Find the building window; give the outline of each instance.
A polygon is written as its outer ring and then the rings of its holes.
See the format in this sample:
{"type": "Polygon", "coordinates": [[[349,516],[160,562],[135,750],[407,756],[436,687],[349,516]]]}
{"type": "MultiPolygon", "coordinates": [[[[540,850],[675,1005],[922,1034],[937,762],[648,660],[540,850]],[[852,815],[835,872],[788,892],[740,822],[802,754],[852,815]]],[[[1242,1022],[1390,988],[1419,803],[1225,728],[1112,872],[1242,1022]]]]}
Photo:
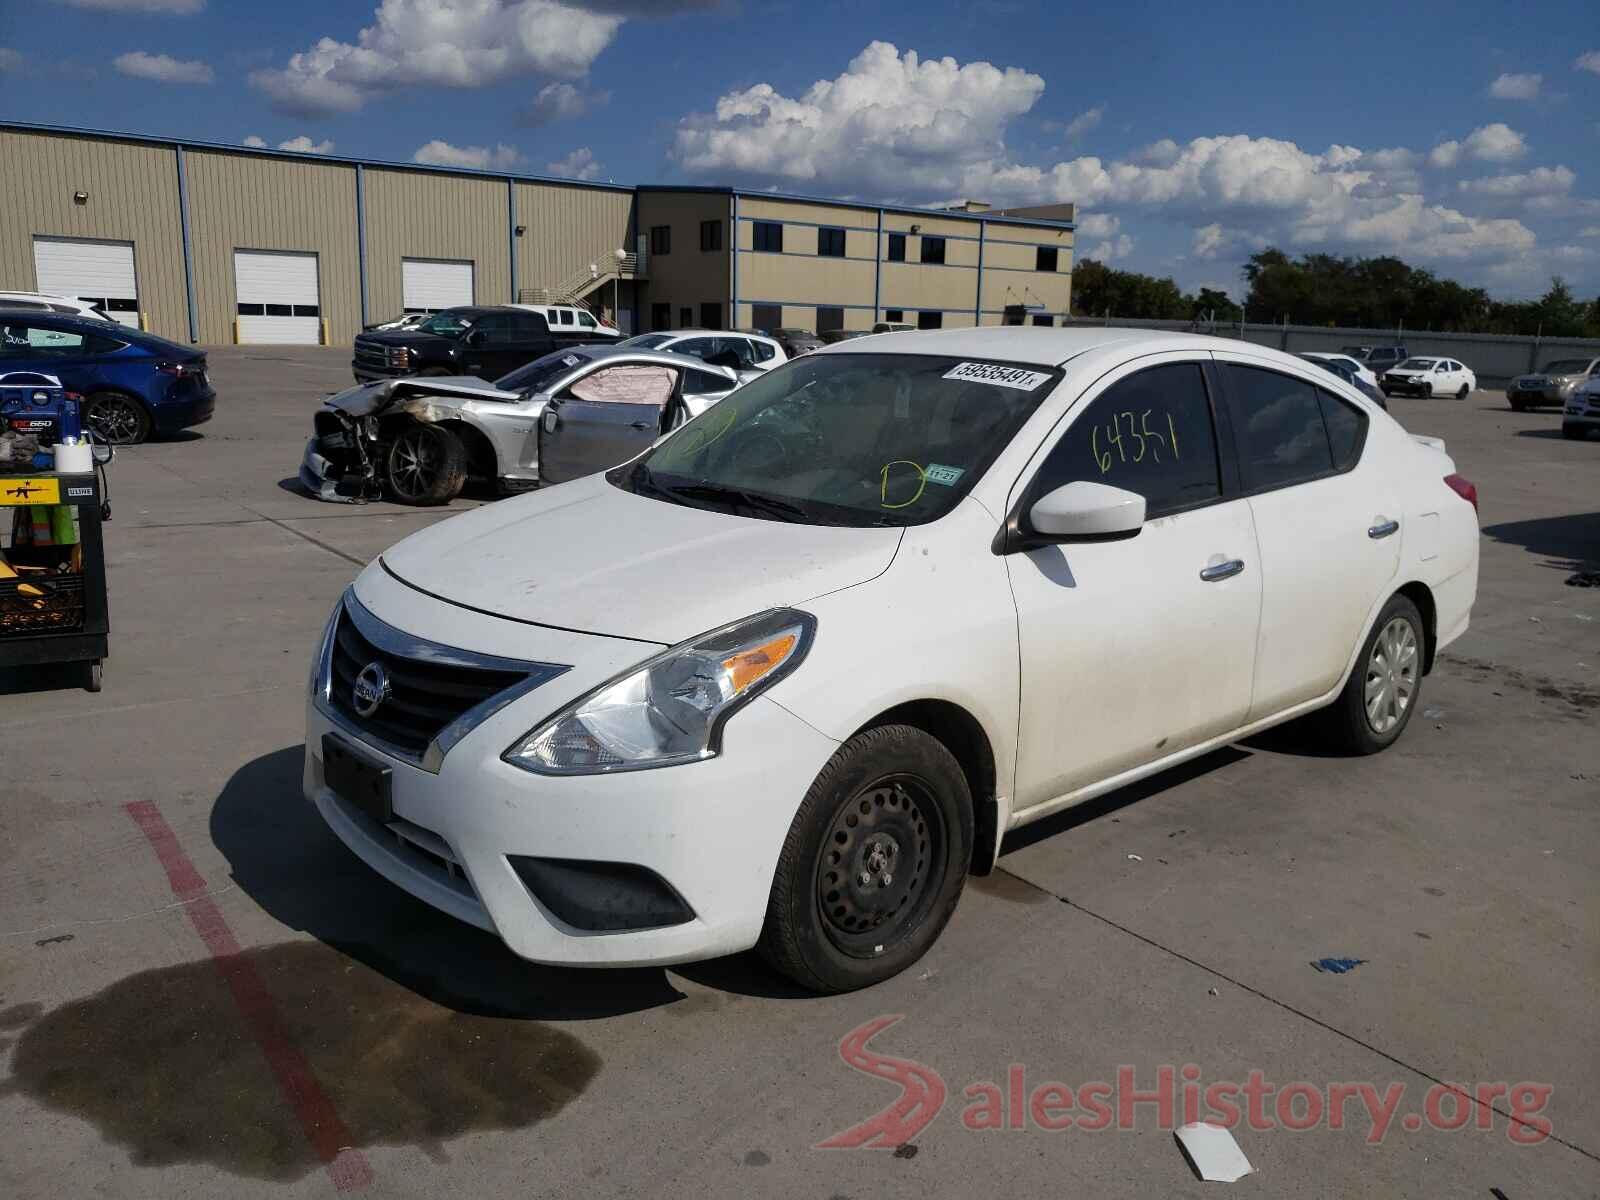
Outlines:
{"type": "Polygon", "coordinates": [[[1053,327],[1054,323],[1054,317],[1050,314],[1035,314],[1032,318],[1032,325],[1042,327],[1053,327]]]}
{"type": "Polygon", "coordinates": [[[920,311],[917,316],[917,328],[923,330],[942,328],[942,311],[920,311]]]}
{"type": "Polygon", "coordinates": [[[1036,271],[1055,273],[1058,269],[1058,249],[1054,247],[1038,246],[1036,250],[1036,271]]]}
{"type": "Polygon", "coordinates": [[[783,227],[780,222],[754,222],[753,239],[753,247],[756,252],[783,253],[783,227]]]}
{"type": "Polygon", "coordinates": [[[700,248],[702,252],[713,252],[722,250],[722,234],[723,226],[720,220],[701,221],[700,232],[700,248]]]}
{"type": "Polygon", "coordinates": [[[820,227],[817,231],[818,239],[817,252],[818,256],[833,257],[845,257],[845,230],[841,228],[827,227],[820,227]]]}
{"type": "Polygon", "coordinates": [[[818,306],[816,310],[816,331],[819,335],[825,332],[844,329],[844,311],[842,307],[830,306],[818,306]]]}
{"type": "Polygon", "coordinates": [[[691,307],[687,306],[682,306],[679,310],[679,322],[681,328],[689,328],[693,327],[693,311],[691,307]]]}
{"type": "Polygon", "coordinates": [[[903,310],[897,309],[889,309],[884,311],[884,320],[893,323],[904,323],[904,314],[903,310]]]}
{"type": "Polygon", "coordinates": [[[671,326],[671,312],[669,303],[654,303],[651,307],[651,324],[653,331],[669,330],[671,326]]]}
{"type": "Polygon", "coordinates": [[[722,305],[718,302],[703,302],[700,307],[700,322],[703,327],[709,329],[719,329],[723,328],[722,305]]]}
{"type": "Polygon", "coordinates": [[[754,304],[752,308],[752,323],[754,328],[769,334],[782,326],[782,311],[781,306],[772,304],[754,304]]]}
{"type": "Polygon", "coordinates": [[[931,237],[923,236],[920,243],[920,261],[924,264],[943,265],[946,260],[946,240],[942,237],[931,237]]]}
{"type": "Polygon", "coordinates": [[[671,227],[666,225],[652,226],[649,233],[650,242],[650,253],[654,255],[666,255],[671,253],[671,227]]]}
{"type": "Polygon", "coordinates": [[[888,238],[887,260],[893,262],[904,262],[906,258],[906,235],[899,233],[891,233],[888,238]]]}

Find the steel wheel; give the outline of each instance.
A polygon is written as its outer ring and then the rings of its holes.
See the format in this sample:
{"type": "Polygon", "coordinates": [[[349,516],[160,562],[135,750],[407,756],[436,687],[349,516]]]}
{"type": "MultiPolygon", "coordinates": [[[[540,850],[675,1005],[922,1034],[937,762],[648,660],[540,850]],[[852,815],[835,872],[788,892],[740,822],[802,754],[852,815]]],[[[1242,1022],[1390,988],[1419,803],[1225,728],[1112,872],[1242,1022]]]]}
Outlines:
{"type": "Polygon", "coordinates": [[[97,437],[113,445],[124,446],[142,442],[148,434],[148,420],[142,407],[129,397],[107,392],[90,397],[84,415],[84,421],[97,437]]]}
{"type": "Polygon", "coordinates": [[[1404,719],[1417,689],[1419,662],[1419,642],[1413,624],[1404,616],[1396,616],[1387,623],[1374,643],[1366,668],[1364,698],[1367,721],[1374,733],[1384,735],[1404,719]]]}
{"type": "Polygon", "coordinates": [[[828,939],[845,954],[861,958],[875,957],[885,945],[921,920],[937,893],[937,884],[944,874],[948,840],[943,811],[934,800],[928,783],[913,775],[893,775],[861,789],[836,814],[820,852],[816,872],[816,901],[828,939]]]}

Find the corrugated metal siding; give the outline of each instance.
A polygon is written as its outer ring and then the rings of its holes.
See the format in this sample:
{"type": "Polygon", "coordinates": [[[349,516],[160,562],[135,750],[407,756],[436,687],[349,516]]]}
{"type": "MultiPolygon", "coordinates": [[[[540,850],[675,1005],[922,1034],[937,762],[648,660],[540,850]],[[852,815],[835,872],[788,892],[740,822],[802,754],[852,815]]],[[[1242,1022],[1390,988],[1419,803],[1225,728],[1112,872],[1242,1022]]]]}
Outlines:
{"type": "Polygon", "coordinates": [[[365,171],[366,218],[369,294],[372,320],[382,320],[400,313],[403,307],[401,258],[425,258],[471,261],[474,265],[475,303],[500,305],[511,300],[506,183],[502,180],[447,176],[370,168],[365,171]]]}
{"type": "MultiPolygon", "coordinates": [[[[516,223],[526,227],[526,232],[518,241],[518,289],[554,288],[581,269],[618,249],[635,251],[634,199],[631,193],[612,193],[552,184],[518,183],[516,187],[516,223]]],[[[610,288],[606,289],[605,301],[610,303],[610,288]]]]}
{"type": "Polygon", "coordinates": [[[0,214],[0,288],[36,291],[34,235],[132,241],[141,309],[147,314],[151,331],[184,342],[188,338],[175,155],[171,150],[95,138],[0,131],[0,176],[5,188],[0,214]],[[81,189],[90,195],[85,205],[74,204],[73,193],[81,189]]]}
{"type": "Polygon", "coordinates": [[[355,172],[352,166],[266,159],[208,151],[187,150],[191,235],[200,341],[215,344],[232,342],[237,296],[234,274],[235,249],[310,252],[318,255],[320,315],[329,323],[329,344],[349,343],[359,327],[360,304],[355,209],[355,172]]]}

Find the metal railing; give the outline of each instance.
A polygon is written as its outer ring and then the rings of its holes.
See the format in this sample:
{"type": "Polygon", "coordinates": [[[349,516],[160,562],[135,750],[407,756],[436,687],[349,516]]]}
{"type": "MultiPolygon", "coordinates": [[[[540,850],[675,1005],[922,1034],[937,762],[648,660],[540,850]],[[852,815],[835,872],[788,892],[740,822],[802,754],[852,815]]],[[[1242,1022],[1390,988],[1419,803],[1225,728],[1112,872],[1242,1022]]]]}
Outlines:
{"type": "Polygon", "coordinates": [[[613,280],[636,280],[644,277],[639,254],[629,253],[619,259],[613,251],[596,257],[591,265],[580,268],[552,287],[518,290],[519,303],[550,304],[568,304],[589,309],[585,298],[600,286],[613,280]]]}

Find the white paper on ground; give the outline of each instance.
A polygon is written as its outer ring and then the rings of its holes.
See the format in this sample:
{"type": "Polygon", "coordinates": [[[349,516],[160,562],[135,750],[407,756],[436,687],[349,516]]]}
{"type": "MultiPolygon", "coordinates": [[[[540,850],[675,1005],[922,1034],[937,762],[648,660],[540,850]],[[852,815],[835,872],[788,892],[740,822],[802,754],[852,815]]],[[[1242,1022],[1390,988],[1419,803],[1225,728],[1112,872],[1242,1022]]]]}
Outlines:
{"type": "Polygon", "coordinates": [[[1175,1135],[1203,1180],[1212,1181],[1233,1182],[1254,1171],[1228,1129],[1213,1124],[1198,1122],[1184,1125],[1177,1130],[1175,1135]]]}

